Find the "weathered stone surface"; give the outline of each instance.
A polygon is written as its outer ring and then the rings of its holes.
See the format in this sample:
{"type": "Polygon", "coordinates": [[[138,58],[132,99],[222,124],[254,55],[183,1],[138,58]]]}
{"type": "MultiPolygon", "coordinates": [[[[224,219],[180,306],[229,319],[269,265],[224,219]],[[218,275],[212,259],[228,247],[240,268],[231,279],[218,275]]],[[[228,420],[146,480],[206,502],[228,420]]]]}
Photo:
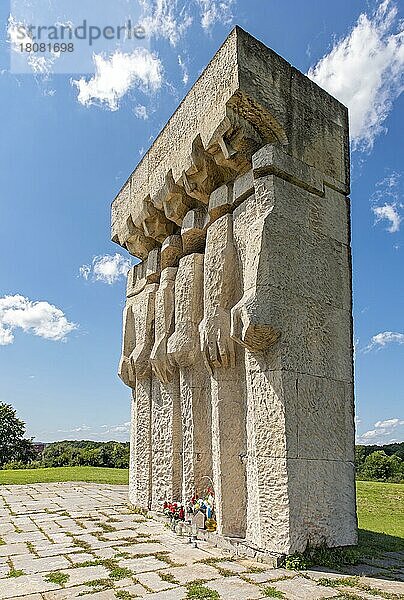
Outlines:
{"type": "Polygon", "coordinates": [[[210,399],[206,389],[209,377],[203,365],[199,344],[199,335],[198,326],[203,316],[203,254],[193,253],[182,258],[179,262],[175,285],[175,327],[168,341],[168,356],[172,365],[179,368],[179,392],[181,400],[182,457],[182,501],[188,501],[196,492],[203,493],[211,476],[211,439],[205,433],[210,430],[211,410],[210,399]]]}
{"type": "Polygon", "coordinates": [[[307,544],[348,545],[356,542],[354,467],[351,253],[350,247],[348,122],[345,108],[271,50],[238,28],[234,29],[115,199],[112,209],[112,238],[144,261],[129,271],[120,376],[133,391],[130,474],[130,500],[145,508],[159,509],[164,500],[187,502],[195,493],[202,496],[213,482],[218,535],[241,538],[237,551],[245,550],[250,557],[303,551],[307,544]]]}
{"type": "Polygon", "coordinates": [[[219,593],[220,597],[229,600],[252,600],[262,598],[263,594],[262,590],[253,584],[248,583],[237,577],[226,577],[214,581],[210,581],[205,584],[208,588],[219,593]]]}
{"type": "Polygon", "coordinates": [[[183,245],[184,254],[189,254],[203,252],[205,245],[207,217],[207,212],[205,208],[199,208],[187,212],[182,223],[181,234],[183,245]]]}
{"type": "Polygon", "coordinates": [[[327,587],[321,586],[311,581],[301,577],[294,577],[296,578],[275,582],[271,584],[274,588],[284,593],[285,597],[289,600],[319,600],[325,598],[335,597],[339,595],[339,591],[327,587]]]}
{"type": "Polygon", "coordinates": [[[357,543],[357,524],[356,509],[351,499],[355,496],[354,463],[349,461],[335,460],[288,459],[287,466],[291,501],[290,510],[290,543],[292,547],[302,549],[306,547],[308,543],[315,545],[325,544],[331,547],[335,546],[352,545],[357,543]],[[339,482],[337,487],[334,482],[339,482]]]}
{"type": "Polygon", "coordinates": [[[5,557],[10,556],[24,554],[27,552],[27,547],[25,543],[12,543],[8,544],[0,545],[0,557],[5,556],[5,557]]]}
{"type": "Polygon", "coordinates": [[[187,595],[187,588],[177,586],[173,589],[171,589],[164,591],[148,594],[148,600],[184,600],[187,595]]]}
{"type": "Polygon", "coordinates": [[[176,585],[163,580],[158,573],[154,572],[148,572],[144,573],[138,573],[135,578],[144,586],[153,592],[157,592],[169,589],[174,587],[176,585]]]}
{"type": "Polygon", "coordinates": [[[184,567],[171,568],[163,573],[170,573],[181,585],[197,580],[212,580],[216,579],[221,578],[221,576],[218,571],[218,570],[211,566],[205,564],[199,563],[195,563],[192,565],[188,565],[184,567]]]}
{"type": "Polygon", "coordinates": [[[64,569],[70,566],[70,562],[63,556],[56,556],[48,558],[36,558],[32,556],[15,556],[13,559],[14,568],[23,570],[27,574],[31,574],[43,572],[47,572],[64,569]]]}
{"type": "Polygon", "coordinates": [[[25,575],[15,578],[0,579],[0,598],[5,599],[11,598],[17,596],[23,597],[30,594],[44,592],[48,590],[54,590],[59,588],[60,586],[46,581],[42,575],[37,574],[33,575],[25,575]]]}
{"type": "Polygon", "coordinates": [[[93,566],[72,568],[68,570],[61,570],[61,572],[66,574],[70,577],[65,585],[69,587],[82,584],[91,581],[108,578],[109,573],[107,569],[103,566],[99,565],[100,566],[93,566]]]}
{"type": "Polygon", "coordinates": [[[151,556],[149,557],[145,557],[129,559],[125,559],[121,561],[122,566],[127,568],[134,572],[135,574],[158,570],[166,567],[166,563],[151,556]]]}

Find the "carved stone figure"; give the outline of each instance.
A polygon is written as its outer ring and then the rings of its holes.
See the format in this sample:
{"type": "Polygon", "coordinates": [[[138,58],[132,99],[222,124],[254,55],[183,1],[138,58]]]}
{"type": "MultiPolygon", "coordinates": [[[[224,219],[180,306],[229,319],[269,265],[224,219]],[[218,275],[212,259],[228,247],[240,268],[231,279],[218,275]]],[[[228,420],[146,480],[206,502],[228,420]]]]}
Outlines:
{"type": "Polygon", "coordinates": [[[120,376],[133,391],[130,475],[130,501],[139,507],[159,509],[164,501],[188,502],[194,494],[202,495],[213,479],[218,536],[241,539],[256,552],[288,554],[316,545],[340,546],[357,543],[354,473],[354,413],[352,347],[348,121],[346,108],[272,51],[237,27],[205,70],[114,201],[112,208],[112,238],[142,262],[129,271],[120,376]]]}

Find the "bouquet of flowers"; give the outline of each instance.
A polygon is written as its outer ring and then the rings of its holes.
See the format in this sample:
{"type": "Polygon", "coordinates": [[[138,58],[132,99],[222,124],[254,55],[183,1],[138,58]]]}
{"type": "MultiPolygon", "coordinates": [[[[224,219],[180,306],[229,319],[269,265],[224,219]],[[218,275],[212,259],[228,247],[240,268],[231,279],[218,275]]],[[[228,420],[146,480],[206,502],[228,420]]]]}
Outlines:
{"type": "Polygon", "coordinates": [[[205,496],[197,498],[195,495],[187,502],[187,512],[192,515],[200,511],[204,513],[206,518],[209,519],[213,518],[214,512],[214,491],[212,487],[208,487],[205,496]]]}
{"type": "Polygon", "coordinates": [[[163,507],[163,513],[173,521],[185,521],[185,511],[184,507],[180,504],[176,503],[177,502],[171,503],[165,501],[163,507]]]}

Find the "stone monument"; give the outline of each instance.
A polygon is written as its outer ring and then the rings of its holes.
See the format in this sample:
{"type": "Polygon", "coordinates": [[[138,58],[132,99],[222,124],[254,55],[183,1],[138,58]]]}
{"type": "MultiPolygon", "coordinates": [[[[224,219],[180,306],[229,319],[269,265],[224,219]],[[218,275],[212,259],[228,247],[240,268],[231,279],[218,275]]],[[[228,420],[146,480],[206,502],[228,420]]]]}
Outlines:
{"type": "Polygon", "coordinates": [[[141,261],[128,274],[120,378],[133,390],[130,473],[130,500],[135,506],[160,510],[164,501],[185,501],[206,487],[206,478],[212,478],[216,501],[217,536],[241,539],[246,545],[269,553],[288,554],[321,544],[333,547],[357,543],[354,466],[354,405],[353,388],[348,115],[345,107],[270,49],[237,27],[233,30],[116,197],[112,206],[112,239],[141,261]]]}

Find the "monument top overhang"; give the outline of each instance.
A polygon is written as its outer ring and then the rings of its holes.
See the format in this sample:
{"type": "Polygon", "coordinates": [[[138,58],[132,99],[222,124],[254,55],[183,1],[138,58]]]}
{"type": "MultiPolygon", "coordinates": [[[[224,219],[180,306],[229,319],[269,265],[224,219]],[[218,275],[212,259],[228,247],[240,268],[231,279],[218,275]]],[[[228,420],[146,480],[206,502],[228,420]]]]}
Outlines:
{"type": "Polygon", "coordinates": [[[349,190],[349,157],[348,112],[343,105],[268,47],[237,26],[230,34],[186,96],[120,191],[112,203],[112,240],[143,260],[152,248],[158,246],[170,235],[179,231],[184,217],[190,210],[207,206],[211,192],[222,185],[231,182],[251,169],[252,155],[265,144],[279,144],[288,155],[316,169],[335,187],[347,194],[349,190]]]}

